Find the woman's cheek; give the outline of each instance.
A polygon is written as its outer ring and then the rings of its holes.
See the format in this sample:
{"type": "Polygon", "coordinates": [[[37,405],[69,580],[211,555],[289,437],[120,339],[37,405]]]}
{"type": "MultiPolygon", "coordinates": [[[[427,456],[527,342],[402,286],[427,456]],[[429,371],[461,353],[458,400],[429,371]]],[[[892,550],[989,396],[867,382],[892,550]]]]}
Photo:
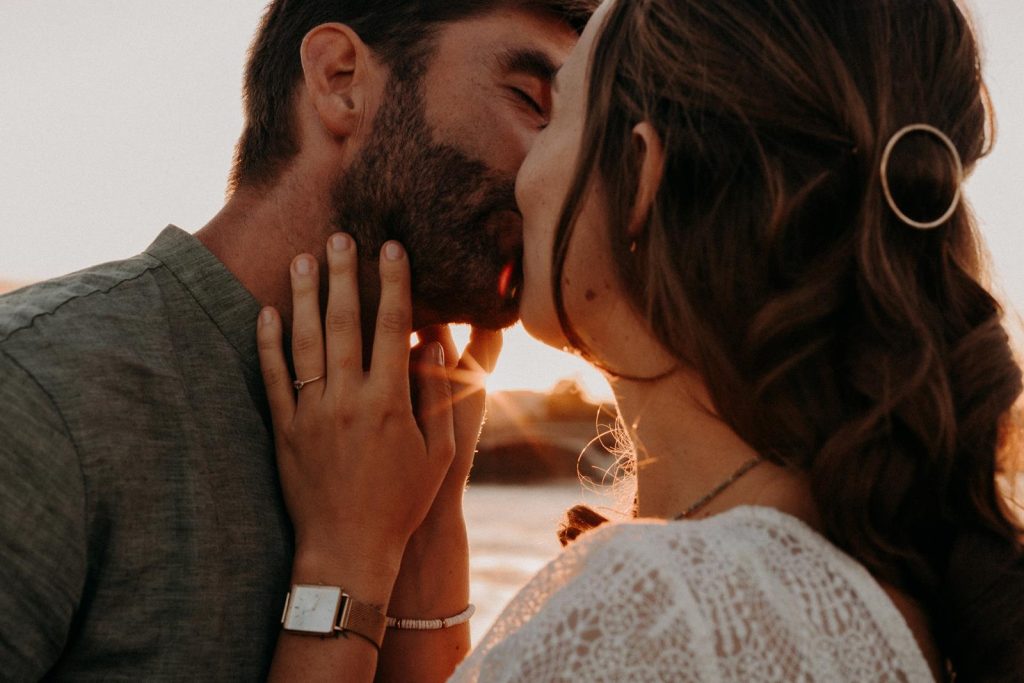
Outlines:
{"type": "Polygon", "coordinates": [[[538,340],[553,346],[563,346],[566,342],[562,334],[555,309],[551,281],[551,256],[553,249],[553,231],[539,231],[533,232],[528,229],[525,235],[524,256],[524,280],[520,311],[521,319],[525,329],[538,340]]]}
{"type": "Polygon", "coordinates": [[[520,313],[524,328],[534,337],[547,344],[560,347],[565,343],[557,318],[551,285],[552,259],[554,236],[564,201],[565,191],[561,185],[567,185],[571,170],[559,168],[557,149],[557,139],[536,145],[523,163],[516,184],[516,196],[523,218],[524,229],[523,288],[520,313]]]}
{"type": "MultiPolygon", "coordinates": [[[[562,271],[560,287],[565,309],[575,330],[590,347],[604,336],[608,306],[619,299],[607,248],[601,239],[606,226],[602,216],[594,211],[594,198],[589,195],[573,229],[568,251],[562,271]]],[[[553,213],[545,223],[545,229],[535,234],[527,231],[524,255],[524,289],[520,315],[524,326],[532,336],[552,346],[561,347],[568,344],[557,315],[552,284],[552,256],[554,245],[554,231],[561,213],[553,213]]]]}

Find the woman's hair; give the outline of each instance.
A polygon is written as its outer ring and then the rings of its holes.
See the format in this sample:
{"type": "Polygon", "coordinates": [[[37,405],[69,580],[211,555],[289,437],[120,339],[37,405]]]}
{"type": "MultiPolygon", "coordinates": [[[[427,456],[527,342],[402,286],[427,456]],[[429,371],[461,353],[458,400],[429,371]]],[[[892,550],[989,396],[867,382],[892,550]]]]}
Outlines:
{"type": "MultiPolygon", "coordinates": [[[[983,284],[983,251],[969,207],[962,204],[949,221],[933,231],[916,230],[897,218],[884,199],[879,172],[883,150],[894,134],[908,124],[930,123],[951,137],[968,171],[987,153],[993,129],[973,30],[955,0],[621,0],[612,7],[594,49],[581,158],[556,235],[552,284],[566,338],[587,353],[566,312],[560,284],[571,233],[584,195],[595,182],[602,185],[610,218],[610,242],[622,284],[662,345],[705,380],[718,415],[748,443],[774,462],[808,472],[828,537],[880,578],[908,592],[927,609],[938,644],[961,680],[1008,680],[1024,673],[1024,565],[1020,533],[997,486],[1000,474],[1010,475],[1011,408],[1021,392],[1021,373],[1002,325],[1002,309],[983,284]],[[663,181],[637,245],[627,231],[638,181],[639,152],[632,129],[649,120],[659,133],[666,154],[663,181]]],[[[900,209],[926,222],[944,214],[959,182],[949,151],[935,136],[909,135],[893,150],[888,177],[900,209]]],[[[578,510],[569,527],[599,523],[578,510]]]]}

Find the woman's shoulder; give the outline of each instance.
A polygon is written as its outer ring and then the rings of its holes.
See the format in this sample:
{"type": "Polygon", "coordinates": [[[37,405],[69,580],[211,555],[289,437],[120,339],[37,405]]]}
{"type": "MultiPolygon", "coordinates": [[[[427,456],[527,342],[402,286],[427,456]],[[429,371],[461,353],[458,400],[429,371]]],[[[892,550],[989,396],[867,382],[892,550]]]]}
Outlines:
{"type": "Polygon", "coordinates": [[[758,506],[740,506],[706,519],[698,520],[669,521],[653,519],[626,520],[605,525],[587,533],[567,549],[567,553],[577,553],[587,556],[621,553],[638,554],[652,554],[656,558],[672,559],[674,568],[683,570],[680,575],[687,576],[694,567],[688,563],[681,566],[675,563],[680,559],[727,562],[731,568],[737,571],[749,564],[775,567],[781,570],[795,565],[812,565],[852,574],[858,579],[868,576],[862,566],[802,520],[773,508],[758,506]]]}
{"type": "Polygon", "coordinates": [[[644,565],[668,568],[673,576],[684,582],[721,581],[730,575],[738,574],[753,580],[795,573],[805,577],[822,573],[843,580],[877,598],[873,588],[881,590],[861,565],[800,519],[772,508],[757,506],[741,506],[709,518],[693,521],[668,521],[652,519],[627,520],[604,525],[585,534],[568,547],[560,560],[572,565],[578,565],[588,573],[606,571],[608,565],[619,566],[615,559],[629,559],[633,567],[644,565]]]}
{"type": "Polygon", "coordinates": [[[767,506],[741,506],[707,519],[692,521],[632,520],[609,525],[583,536],[584,544],[575,550],[585,557],[578,577],[584,581],[628,567],[635,569],[646,568],[692,592],[696,604],[715,608],[716,613],[750,600],[776,608],[775,617],[820,626],[848,628],[856,623],[827,624],[821,621],[839,613],[858,616],[863,626],[877,627],[887,638],[912,646],[911,651],[919,652],[907,623],[887,592],[864,566],[799,518],[767,506]]]}
{"type": "MultiPolygon", "coordinates": [[[[472,659],[520,672],[569,673],[572,680],[621,680],[621,676],[657,679],[665,672],[691,672],[693,680],[830,680],[899,679],[931,682],[929,671],[902,616],[865,569],[800,520],[767,507],[740,507],[705,520],[676,522],[638,520],[605,525],[583,535],[538,575],[508,607],[472,659]]],[[[492,680],[525,680],[514,676],[492,680]]]]}
{"type": "Polygon", "coordinates": [[[732,575],[740,575],[756,583],[759,578],[773,584],[788,575],[800,576],[805,583],[812,577],[845,583],[864,600],[889,602],[884,591],[863,566],[802,520],[773,508],[760,506],[741,506],[706,519],[691,521],[668,521],[652,519],[628,520],[604,525],[583,535],[562,554],[570,563],[585,566],[588,572],[597,571],[615,557],[667,568],[676,577],[685,582],[721,581],[732,575]]]}

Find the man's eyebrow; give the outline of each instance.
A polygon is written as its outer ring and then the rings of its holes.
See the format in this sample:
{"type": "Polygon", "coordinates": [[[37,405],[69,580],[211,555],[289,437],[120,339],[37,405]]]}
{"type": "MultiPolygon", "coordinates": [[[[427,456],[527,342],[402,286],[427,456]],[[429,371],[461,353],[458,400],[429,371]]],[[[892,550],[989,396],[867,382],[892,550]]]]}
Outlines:
{"type": "Polygon", "coordinates": [[[541,50],[521,48],[512,48],[502,52],[498,56],[499,66],[506,72],[515,72],[533,76],[547,83],[551,83],[558,69],[549,56],[541,50]]]}

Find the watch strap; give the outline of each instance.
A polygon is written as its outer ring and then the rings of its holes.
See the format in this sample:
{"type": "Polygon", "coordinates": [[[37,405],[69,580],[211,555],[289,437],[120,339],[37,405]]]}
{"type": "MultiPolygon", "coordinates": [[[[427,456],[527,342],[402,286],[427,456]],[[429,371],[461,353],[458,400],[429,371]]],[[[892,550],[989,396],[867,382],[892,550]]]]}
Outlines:
{"type": "Polygon", "coordinates": [[[386,631],[386,616],[371,605],[357,601],[347,594],[343,593],[342,600],[347,602],[339,612],[339,619],[336,629],[343,631],[350,631],[371,641],[379,651],[386,631]]]}

